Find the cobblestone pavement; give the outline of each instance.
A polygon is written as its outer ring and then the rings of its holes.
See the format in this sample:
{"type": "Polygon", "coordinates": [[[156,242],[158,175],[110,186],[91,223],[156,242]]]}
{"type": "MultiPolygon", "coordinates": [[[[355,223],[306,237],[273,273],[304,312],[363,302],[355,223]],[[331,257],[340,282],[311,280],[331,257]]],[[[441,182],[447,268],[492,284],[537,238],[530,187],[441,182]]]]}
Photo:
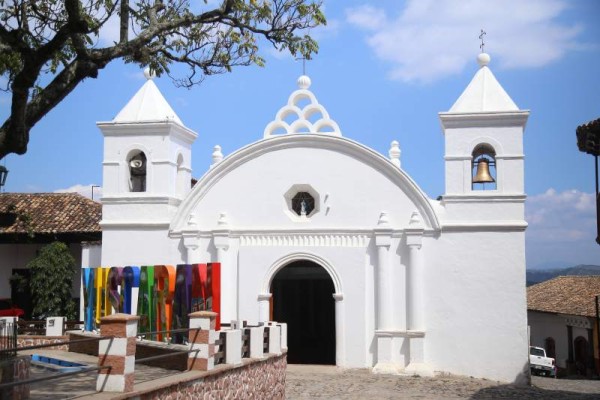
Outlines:
{"type": "Polygon", "coordinates": [[[453,399],[540,399],[596,400],[600,399],[600,381],[559,379],[533,377],[533,387],[521,387],[508,385],[486,380],[454,376],[441,376],[430,378],[376,375],[367,370],[353,369],[341,369],[331,366],[288,365],[286,388],[286,395],[288,400],[303,399],[407,399],[440,400],[453,399]]]}
{"type": "MultiPolygon", "coordinates": [[[[288,365],[287,372],[286,393],[287,399],[365,399],[369,400],[392,399],[450,400],[461,399],[535,399],[600,400],[600,380],[576,380],[533,377],[533,387],[519,387],[497,383],[493,381],[455,376],[440,376],[432,378],[409,377],[372,374],[369,369],[343,369],[332,366],[288,365]]],[[[46,400],[83,398],[95,392],[96,372],[91,372],[59,380],[43,382],[31,385],[31,400],[46,400]]],[[[157,378],[178,374],[178,372],[136,365],[136,384],[153,380],[157,378]]],[[[74,353],[56,352],[59,358],[95,366],[98,358],[74,353]]],[[[32,378],[55,372],[32,370],[32,378]]]]}

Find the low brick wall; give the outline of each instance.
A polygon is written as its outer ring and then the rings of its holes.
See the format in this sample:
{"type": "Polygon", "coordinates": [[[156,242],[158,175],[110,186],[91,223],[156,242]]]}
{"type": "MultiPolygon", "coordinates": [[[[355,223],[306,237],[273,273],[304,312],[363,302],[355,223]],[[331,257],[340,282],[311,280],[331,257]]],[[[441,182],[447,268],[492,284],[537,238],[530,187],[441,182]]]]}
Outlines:
{"type": "MultiPolygon", "coordinates": [[[[30,346],[50,344],[63,342],[69,340],[69,336],[49,336],[27,335],[17,335],[17,347],[20,348],[30,346]]],[[[50,350],[68,350],[68,345],[59,345],[55,346],[49,347],[43,349],[50,350]]]]}
{"type": "Polygon", "coordinates": [[[169,383],[157,381],[143,385],[136,385],[133,392],[113,395],[112,400],[123,399],[156,400],[173,400],[182,398],[191,399],[284,399],[287,361],[287,353],[280,355],[270,355],[264,360],[243,359],[243,365],[235,367],[227,365],[222,365],[209,372],[197,372],[192,377],[188,374],[179,376],[175,375],[168,378],[169,383]]]}
{"type": "MultiPolygon", "coordinates": [[[[85,341],[87,342],[73,343],[68,344],[68,351],[77,353],[86,354],[94,356],[98,356],[98,341],[85,341]]],[[[79,333],[69,332],[69,340],[85,339],[92,338],[98,338],[99,336],[95,334],[91,333],[79,333]]]]}
{"type": "Polygon", "coordinates": [[[174,370],[184,371],[188,369],[189,346],[179,345],[168,345],[164,343],[148,341],[138,341],[136,344],[136,355],[135,353],[136,362],[150,366],[174,370]],[[164,355],[167,354],[173,354],[172,356],[148,361],[143,361],[139,362],[141,359],[154,356],[164,355]]]}

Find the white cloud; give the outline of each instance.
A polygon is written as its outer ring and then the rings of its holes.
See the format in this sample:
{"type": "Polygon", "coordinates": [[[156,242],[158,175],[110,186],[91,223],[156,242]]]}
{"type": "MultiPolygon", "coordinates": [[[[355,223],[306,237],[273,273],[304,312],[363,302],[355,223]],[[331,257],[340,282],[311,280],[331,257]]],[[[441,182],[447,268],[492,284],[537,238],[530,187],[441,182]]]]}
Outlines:
{"type": "Polygon", "coordinates": [[[370,30],[376,30],[387,24],[387,19],[384,11],[369,5],[365,5],[346,10],[347,21],[362,28],[370,30]]]}
{"type": "Polygon", "coordinates": [[[479,50],[479,33],[482,28],[487,32],[485,50],[492,55],[492,63],[504,68],[528,68],[546,65],[563,57],[567,51],[581,47],[575,41],[582,28],[576,25],[568,26],[560,23],[556,20],[568,8],[565,0],[493,0],[466,0],[458,2],[454,0],[408,0],[405,7],[399,11],[398,17],[391,17],[385,10],[366,5],[346,10],[346,19],[349,23],[367,31],[367,43],[379,58],[391,64],[390,77],[401,81],[430,82],[458,73],[470,63],[474,63],[474,59],[479,50]]]}
{"type": "Polygon", "coordinates": [[[529,224],[526,234],[527,242],[528,264],[532,266],[551,263],[555,261],[563,261],[565,266],[570,266],[581,263],[596,264],[600,261],[600,246],[594,241],[597,235],[596,228],[596,212],[595,195],[591,193],[586,193],[576,190],[571,190],[559,192],[551,188],[544,193],[529,197],[526,202],[526,219],[529,224]]]}
{"type": "Polygon", "coordinates": [[[81,194],[83,196],[92,199],[92,189],[93,191],[93,199],[98,202],[102,195],[102,187],[94,184],[85,185],[77,184],[68,188],[55,190],[54,193],[69,193],[73,192],[81,194]]]}

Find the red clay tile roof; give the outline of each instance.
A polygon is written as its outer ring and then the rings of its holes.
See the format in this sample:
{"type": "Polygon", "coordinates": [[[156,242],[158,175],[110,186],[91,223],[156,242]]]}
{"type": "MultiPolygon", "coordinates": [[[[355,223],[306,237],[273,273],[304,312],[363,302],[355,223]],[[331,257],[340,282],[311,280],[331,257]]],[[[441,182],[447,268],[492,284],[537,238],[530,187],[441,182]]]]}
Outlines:
{"type": "Polygon", "coordinates": [[[540,283],[531,286],[527,288],[527,301],[529,310],[568,314],[575,315],[592,317],[596,316],[595,303],[595,296],[600,294],[600,276],[559,276],[559,277],[540,283]]]}
{"type": "Polygon", "coordinates": [[[1,193],[0,198],[0,235],[15,234],[27,234],[27,228],[21,216],[28,216],[30,229],[36,234],[73,234],[86,233],[101,234],[100,224],[102,205],[76,193],[1,193]],[[20,216],[11,224],[11,218],[6,219],[10,214],[20,216]]]}

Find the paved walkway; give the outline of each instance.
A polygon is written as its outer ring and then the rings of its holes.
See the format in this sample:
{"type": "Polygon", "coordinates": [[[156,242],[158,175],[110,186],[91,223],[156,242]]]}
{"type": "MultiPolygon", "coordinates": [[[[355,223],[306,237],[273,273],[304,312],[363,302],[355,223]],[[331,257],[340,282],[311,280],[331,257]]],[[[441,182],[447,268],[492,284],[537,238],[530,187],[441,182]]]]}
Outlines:
{"type": "Polygon", "coordinates": [[[428,400],[473,399],[541,399],[600,400],[600,381],[558,379],[533,377],[533,387],[518,387],[510,385],[500,385],[496,382],[472,378],[452,376],[439,376],[434,378],[404,377],[372,374],[369,370],[347,370],[329,366],[287,365],[286,399],[369,399],[373,400],[386,399],[424,399],[428,400]]]}
{"type": "MultiPolygon", "coordinates": [[[[288,365],[287,373],[286,392],[287,399],[365,399],[369,400],[398,399],[440,400],[471,399],[541,399],[596,400],[600,399],[600,380],[576,380],[533,377],[533,387],[520,387],[499,384],[493,381],[455,376],[440,376],[433,378],[407,377],[372,374],[368,369],[342,369],[334,366],[288,365]]],[[[96,373],[92,372],[63,379],[38,383],[31,386],[31,399],[38,400],[85,398],[95,393],[96,373]]],[[[151,381],[159,377],[164,377],[178,374],[178,372],[138,365],[136,367],[136,384],[151,381]]],[[[46,355],[95,366],[98,358],[75,353],[44,351],[46,355]]],[[[36,377],[52,372],[36,369],[31,374],[36,377]]]]}

